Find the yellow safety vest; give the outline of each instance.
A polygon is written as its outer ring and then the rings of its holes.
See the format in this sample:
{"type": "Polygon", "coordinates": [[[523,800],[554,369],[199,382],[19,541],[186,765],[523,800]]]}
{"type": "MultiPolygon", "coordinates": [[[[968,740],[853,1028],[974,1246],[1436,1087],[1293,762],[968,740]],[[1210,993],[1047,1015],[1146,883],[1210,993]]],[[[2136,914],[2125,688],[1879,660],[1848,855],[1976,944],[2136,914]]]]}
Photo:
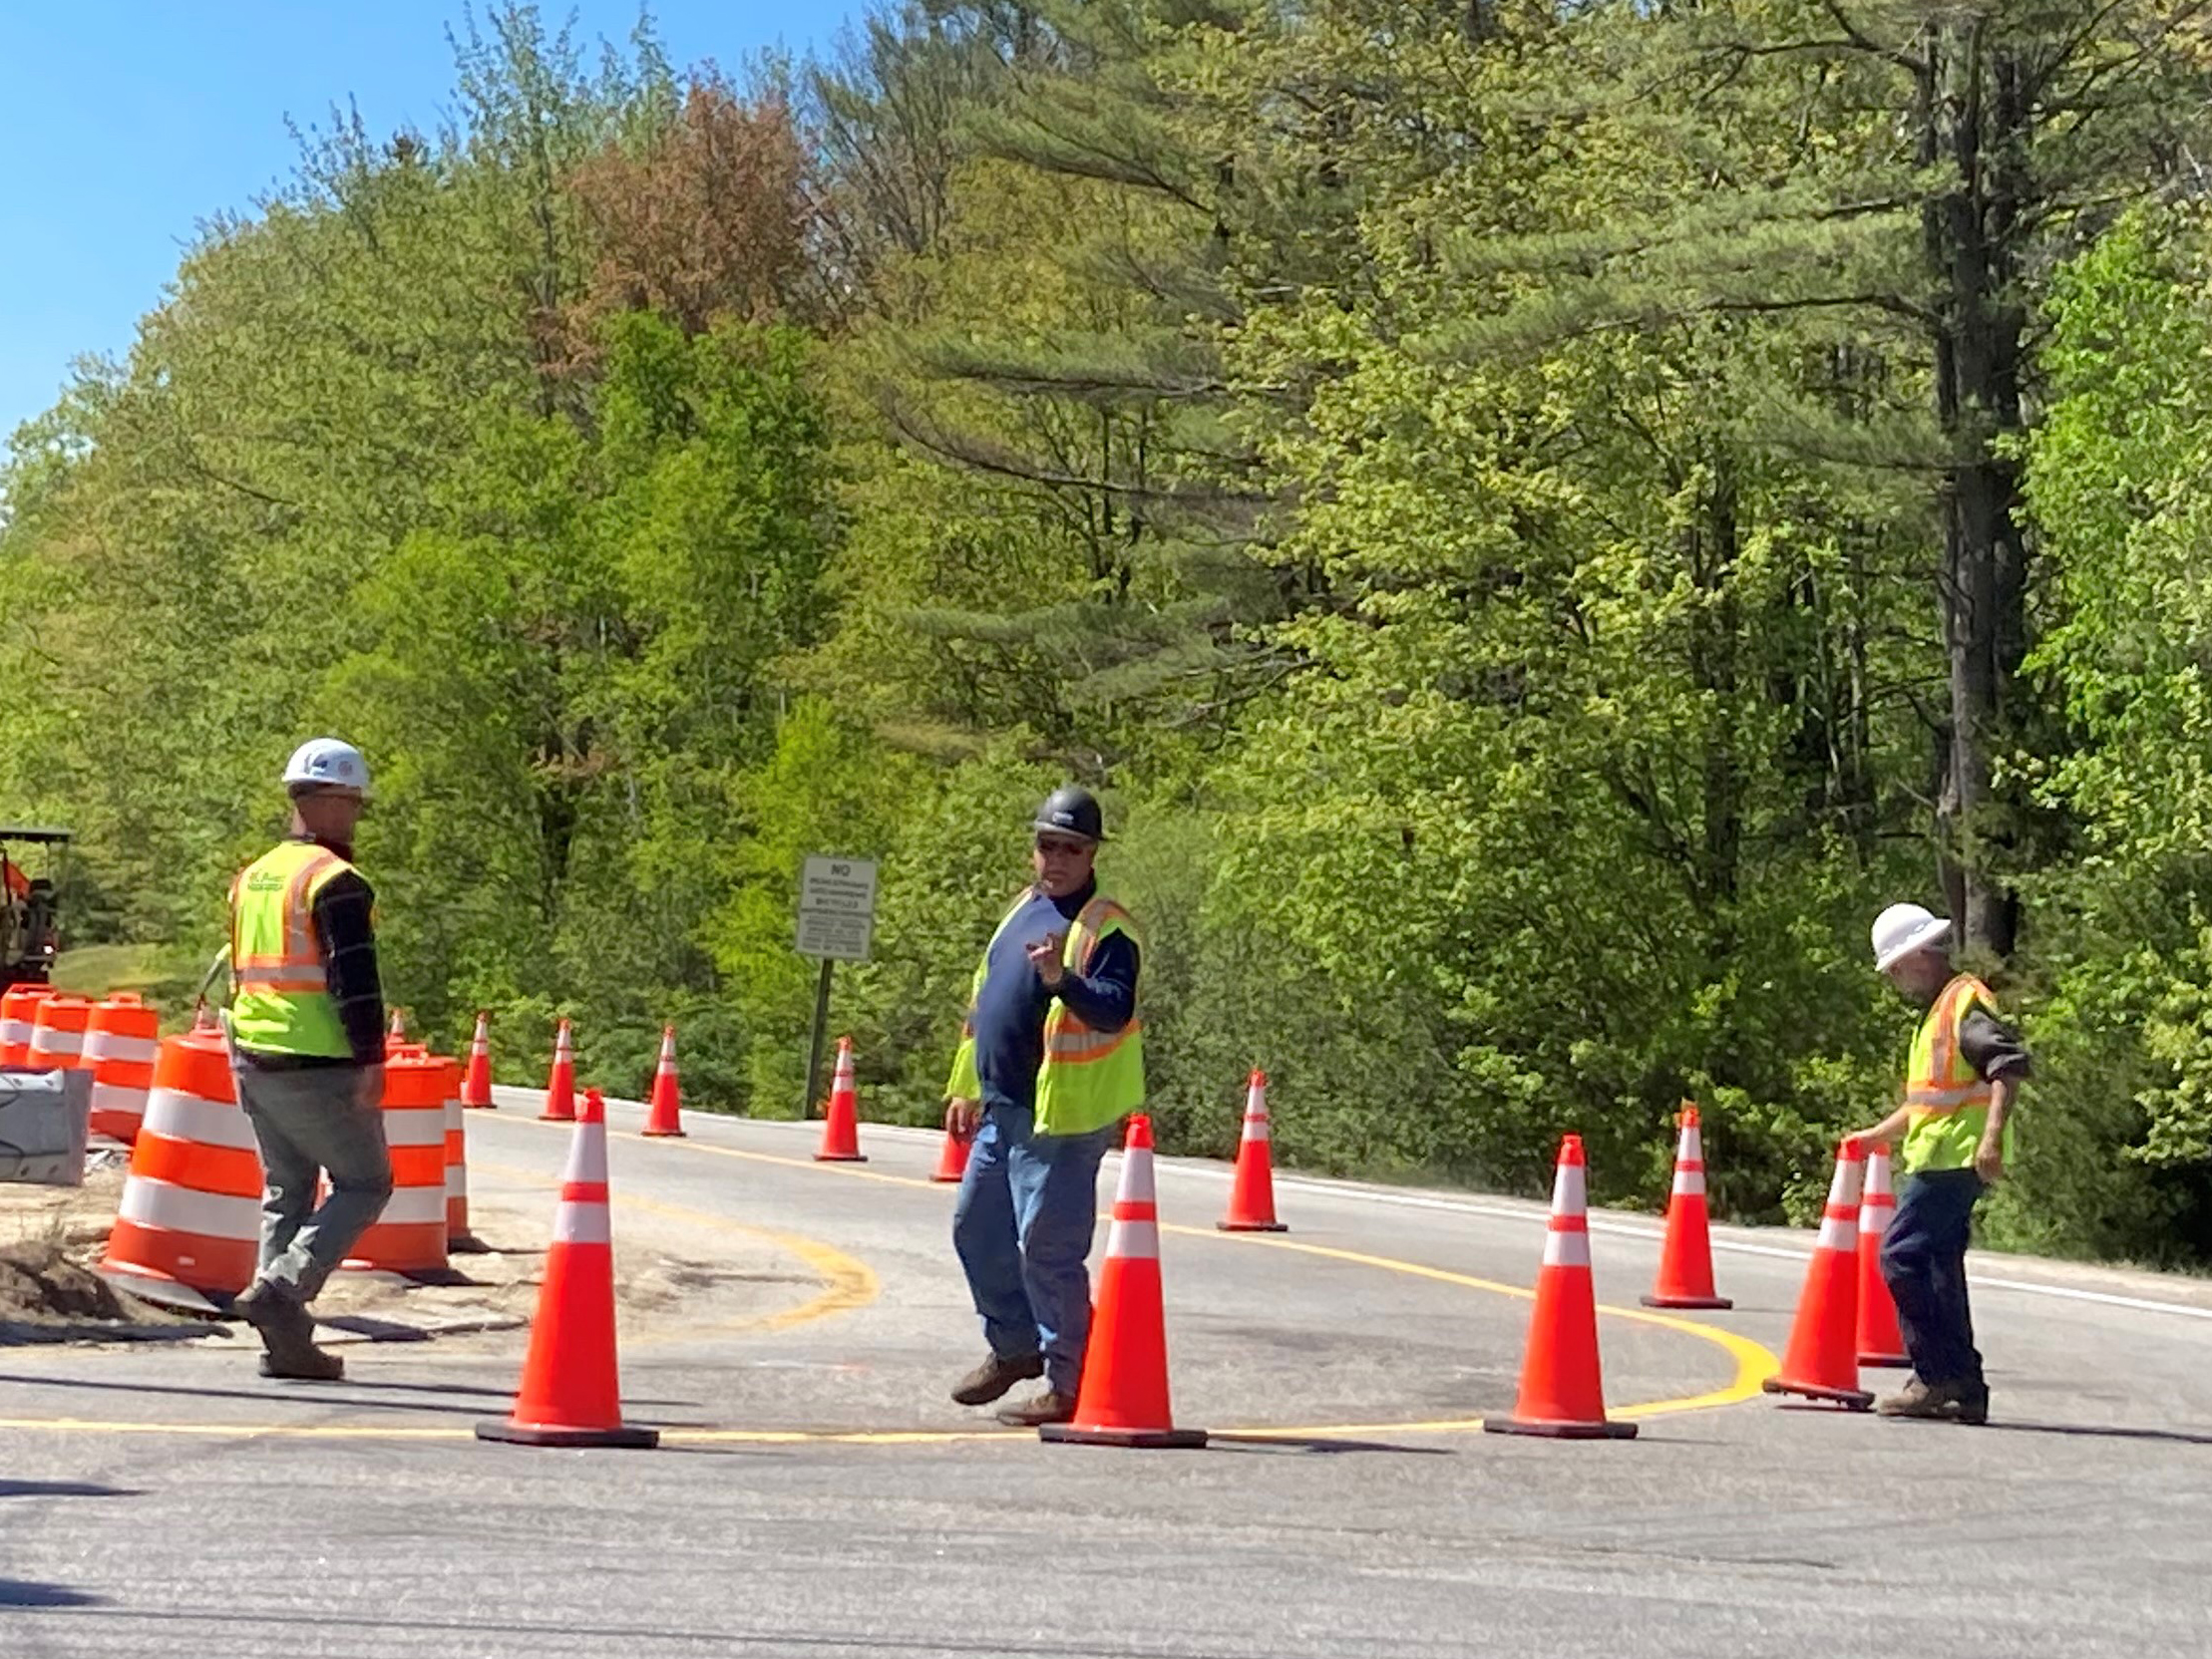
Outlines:
{"type": "Polygon", "coordinates": [[[329,991],[320,940],[314,926],[311,904],[323,885],[353,867],[339,855],[313,842],[287,840],[239,873],[231,887],[232,1028],[240,1048],[273,1054],[346,1059],[353,1053],[329,991]]]}
{"type": "MultiPolygon", "coordinates": [[[[1960,1035],[1966,1016],[1978,1003],[1988,1012],[1996,1006],[1987,986],[1968,974],[1952,979],[1922,1020],[1911,1048],[1904,1103],[1910,1112],[1899,1166],[1904,1173],[1972,1167],[1981,1144],[1995,1092],[1961,1050],[1960,1035]]],[[[2006,1156],[2011,1157],[2011,1125],[2005,1132],[2006,1156]]]]}
{"type": "MultiPolygon", "coordinates": [[[[1141,1108],[1144,1098],[1141,1022],[1135,1014],[1118,1033],[1094,1032],[1055,996],[1049,1007],[1044,1028],[1043,1058],[1036,1081],[1034,1132],[1041,1135],[1077,1136],[1103,1129],[1141,1108]]],[[[1118,931],[1139,943],[1133,918],[1118,903],[1095,894],[1070,925],[1063,951],[1063,966],[1086,974],[1101,940],[1118,931]]],[[[973,978],[969,1008],[945,1093],[954,1099],[980,1099],[971,1017],[988,973],[988,946],[973,978]]],[[[1033,896],[1033,888],[1019,894],[992,934],[992,945],[1033,896]]]]}

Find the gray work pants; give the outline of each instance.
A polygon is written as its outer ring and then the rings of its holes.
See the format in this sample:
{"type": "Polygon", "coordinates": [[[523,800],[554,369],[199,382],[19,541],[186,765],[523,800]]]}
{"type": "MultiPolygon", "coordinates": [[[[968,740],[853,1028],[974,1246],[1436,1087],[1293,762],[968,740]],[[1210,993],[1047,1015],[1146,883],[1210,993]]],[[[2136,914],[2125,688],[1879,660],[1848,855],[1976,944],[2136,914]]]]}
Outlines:
{"type": "Polygon", "coordinates": [[[365,1230],[378,1219],[394,1186],[381,1109],[358,1102],[362,1071],[350,1066],[267,1072],[241,1066],[241,1103],[258,1142],[265,1176],[257,1277],[289,1286],[304,1301],[312,1298],[365,1230]],[[328,1171],[330,1194],[316,1206],[318,1175],[328,1171]]]}

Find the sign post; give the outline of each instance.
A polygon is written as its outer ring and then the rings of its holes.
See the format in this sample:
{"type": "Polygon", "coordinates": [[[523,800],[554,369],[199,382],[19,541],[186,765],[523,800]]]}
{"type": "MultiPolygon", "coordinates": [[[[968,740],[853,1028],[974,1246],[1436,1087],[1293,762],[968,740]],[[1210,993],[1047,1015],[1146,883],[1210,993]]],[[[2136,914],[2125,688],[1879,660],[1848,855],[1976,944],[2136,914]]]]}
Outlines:
{"type": "Polygon", "coordinates": [[[820,960],[803,1117],[810,1119],[818,1099],[833,969],[837,960],[862,961],[869,959],[877,888],[877,866],[874,860],[810,854],[804,862],[797,932],[797,952],[820,960]]]}

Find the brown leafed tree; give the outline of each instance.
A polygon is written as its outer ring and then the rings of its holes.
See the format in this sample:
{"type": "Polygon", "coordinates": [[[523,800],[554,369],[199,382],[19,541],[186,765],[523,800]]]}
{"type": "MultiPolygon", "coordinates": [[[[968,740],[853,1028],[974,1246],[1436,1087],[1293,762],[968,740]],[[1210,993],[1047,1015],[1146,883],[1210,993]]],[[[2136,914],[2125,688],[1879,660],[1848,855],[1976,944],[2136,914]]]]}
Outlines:
{"type": "Polygon", "coordinates": [[[785,106],[775,100],[750,105],[710,68],[692,80],[681,105],[643,141],[611,145],[579,167],[569,181],[597,243],[595,261],[577,317],[579,335],[587,338],[599,317],[621,310],[652,309],[674,319],[687,333],[704,333],[718,317],[764,320],[782,310],[803,262],[802,156],[785,106]]]}

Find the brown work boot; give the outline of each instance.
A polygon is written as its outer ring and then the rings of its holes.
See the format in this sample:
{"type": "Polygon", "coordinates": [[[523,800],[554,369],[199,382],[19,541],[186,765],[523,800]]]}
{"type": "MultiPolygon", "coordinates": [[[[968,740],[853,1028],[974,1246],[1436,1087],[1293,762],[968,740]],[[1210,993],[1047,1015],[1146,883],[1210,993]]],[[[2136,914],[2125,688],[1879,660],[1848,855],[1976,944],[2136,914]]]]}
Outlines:
{"type": "Polygon", "coordinates": [[[1043,1376],[1044,1367],[1041,1353],[1010,1359],[993,1355],[961,1379],[950,1394],[954,1402],[966,1406],[986,1405],[999,1399],[1020,1382],[1043,1376]]]}
{"type": "Polygon", "coordinates": [[[1924,1420],[1940,1420],[1952,1416],[1959,1402],[1959,1392],[1955,1385],[1930,1385],[1915,1374],[1896,1395],[1884,1398],[1876,1405],[1877,1414],[1883,1417],[1924,1420]]]}
{"type": "Polygon", "coordinates": [[[995,1414],[999,1422],[1012,1426],[1029,1428],[1070,1422],[1074,1419],[1076,1402],[1073,1396],[1048,1389],[1025,1402],[1003,1408],[995,1414]]]}
{"type": "Polygon", "coordinates": [[[274,1350],[260,1356],[258,1374],[265,1378],[294,1380],[337,1381],[344,1377],[344,1364],[342,1358],[310,1343],[295,1351],[288,1351],[281,1359],[274,1350]]]}
{"type": "Polygon", "coordinates": [[[259,1367],[263,1377],[332,1381],[343,1377],[343,1360],[320,1349],[312,1341],[314,1322],[311,1314],[292,1286],[275,1281],[260,1279],[234,1300],[233,1309],[260,1334],[266,1350],[259,1367]]]}

